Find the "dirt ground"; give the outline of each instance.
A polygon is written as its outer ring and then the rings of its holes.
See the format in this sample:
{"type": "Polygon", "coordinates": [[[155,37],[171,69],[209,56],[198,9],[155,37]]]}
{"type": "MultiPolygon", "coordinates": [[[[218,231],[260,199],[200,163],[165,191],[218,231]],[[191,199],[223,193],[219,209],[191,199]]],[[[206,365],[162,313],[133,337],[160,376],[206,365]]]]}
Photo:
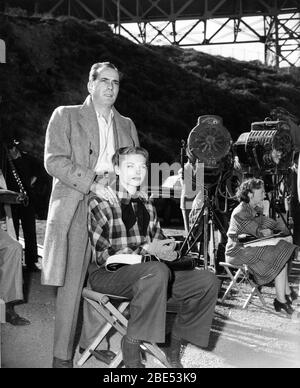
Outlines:
{"type": "MultiPolygon", "coordinates": [[[[289,318],[283,313],[275,313],[272,303],[275,293],[274,287],[266,286],[261,290],[268,306],[263,308],[258,298],[254,299],[246,310],[242,309],[243,299],[235,292],[221,304],[221,298],[218,299],[211,331],[209,347],[205,350],[189,345],[185,348],[183,356],[183,363],[186,368],[300,368],[300,319],[289,318]]],[[[31,325],[22,327],[15,327],[9,324],[2,324],[2,368],[46,368],[51,367],[52,357],[52,346],[54,322],[55,288],[40,285],[40,273],[35,273],[29,276],[25,275],[26,292],[28,296],[27,303],[16,306],[17,312],[31,321],[31,325]]],[[[298,288],[300,277],[300,263],[294,262],[290,278],[292,285],[298,288]]],[[[103,368],[107,366],[92,357],[82,366],[86,368],[103,368]]],[[[159,368],[163,365],[148,355],[146,363],[147,367],[159,368]]],[[[37,221],[39,243],[43,242],[44,221],[37,221]]],[[[112,340],[112,350],[117,350],[120,339],[116,333],[112,340]]],[[[300,312],[300,299],[294,302],[294,308],[300,312]]],[[[221,296],[229,281],[223,281],[220,296],[221,296]]],[[[78,351],[75,353],[75,368],[78,358],[78,351]]],[[[243,286],[245,292],[249,291],[249,287],[243,286]]],[[[175,231],[167,230],[171,233],[175,231]]]]}

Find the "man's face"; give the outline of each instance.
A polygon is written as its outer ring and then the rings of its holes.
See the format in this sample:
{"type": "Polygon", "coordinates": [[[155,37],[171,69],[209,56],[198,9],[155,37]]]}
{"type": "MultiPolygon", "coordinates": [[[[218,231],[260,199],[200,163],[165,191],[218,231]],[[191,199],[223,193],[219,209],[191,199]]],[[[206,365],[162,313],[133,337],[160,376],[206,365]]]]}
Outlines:
{"type": "Polygon", "coordinates": [[[143,182],[145,178],[147,171],[146,159],[143,155],[137,154],[131,154],[127,155],[121,155],[120,157],[119,166],[115,167],[116,174],[119,175],[120,182],[126,187],[131,186],[136,188],[140,186],[143,182]]]}
{"type": "Polygon", "coordinates": [[[13,147],[9,149],[9,151],[13,159],[17,159],[17,158],[21,157],[21,153],[20,152],[16,146],[13,146],[13,147]]]}
{"type": "Polygon", "coordinates": [[[119,75],[117,71],[113,69],[109,68],[104,68],[99,72],[98,77],[95,81],[89,81],[88,85],[88,89],[91,95],[93,100],[96,105],[109,106],[113,106],[117,98],[119,90],[119,75]]]}

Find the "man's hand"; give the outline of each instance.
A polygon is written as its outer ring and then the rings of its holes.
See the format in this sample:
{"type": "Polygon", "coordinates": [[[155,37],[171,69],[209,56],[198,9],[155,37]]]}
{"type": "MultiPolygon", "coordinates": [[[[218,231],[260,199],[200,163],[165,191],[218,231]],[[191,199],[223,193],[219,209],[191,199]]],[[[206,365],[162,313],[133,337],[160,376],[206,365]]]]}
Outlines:
{"type": "Polygon", "coordinates": [[[0,188],[0,203],[9,204],[17,204],[21,203],[21,201],[20,199],[21,193],[15,192],[13,191],[0,188]]]}
{"type": "Polygon", "coordinates": [[[91,185],[91,189],[90,190],[95,193],[98,197],[109,202],[110,204],[111,205],[115,206],[119,204],[119,202],[117,197],[115,193],[109,186],[105,186],[100,183],[95,182],[91,185]]]}
{"type": "Polygon", "coordinates": [[[139,190],[139,194],[140,198],[146,201],[150,200],[149,199],[149,196],[146,192],[141,190],[140,192],[139,190]]]}
{"type": "Polygon", "coordinates": [[[37,181],[37,177],[35,176],[33,176],[30,181],[30,187],[33,187],[36,181],[37,181]]]}

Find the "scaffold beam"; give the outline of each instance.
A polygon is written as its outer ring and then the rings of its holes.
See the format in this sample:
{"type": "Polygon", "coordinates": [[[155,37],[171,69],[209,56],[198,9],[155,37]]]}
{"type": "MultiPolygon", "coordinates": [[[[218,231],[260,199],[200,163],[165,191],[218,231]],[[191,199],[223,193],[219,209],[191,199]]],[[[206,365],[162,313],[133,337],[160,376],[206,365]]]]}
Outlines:
{"type": "Polygon", "coordinates": [[[284,63],[289,66],[299,65],[300,59],[300,25],[299,21],[300,9],[300,0],[153,0],[8,0],[3,2],[1,11],[5,12],[10,9],[19,7],[25,9],[28,15],[38,15],[49,14],[54,16],[63,15],[72,16],[86,20],[101,19],[111,25],[115,33],[124,35],[137,43],[160,44],[171,44],[185,47],[262,42],[265,48],[265,62],[274,66],[279,66],[284,63]]]}

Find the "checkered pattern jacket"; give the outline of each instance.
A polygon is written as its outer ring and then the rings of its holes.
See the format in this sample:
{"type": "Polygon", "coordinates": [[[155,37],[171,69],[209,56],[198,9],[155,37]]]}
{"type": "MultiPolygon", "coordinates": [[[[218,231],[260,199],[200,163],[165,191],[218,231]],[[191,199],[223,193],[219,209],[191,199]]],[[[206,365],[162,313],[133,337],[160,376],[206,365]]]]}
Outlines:
{"type": "MultiPolygon", "coordinates": [[[[130,198],[129,192],[120,190],[116,193],[119,200],[119,205],[111,206],[108,201],[103,200],[92,194],[89,199],[88,225],[89,235],[92,247],[92,261],[99,266],[104,266],[106,261],[109,256],[119,253],[133,253],[142,255],[147,253],[147,245],[155,239],[164,239],[166,238],[161,229],[157,216],[156,210],[150,200],[145,198],[139,191],[136,196],[142,200],[150,216],[150,219],[146,236],[141,236],[136,222],[131,229],[127,232],[126,228],[122,220],[121,202],[129,204],[130,198]]],[[[137,203],[132,203],[135,212],[136,212],[137,203]]]]}

